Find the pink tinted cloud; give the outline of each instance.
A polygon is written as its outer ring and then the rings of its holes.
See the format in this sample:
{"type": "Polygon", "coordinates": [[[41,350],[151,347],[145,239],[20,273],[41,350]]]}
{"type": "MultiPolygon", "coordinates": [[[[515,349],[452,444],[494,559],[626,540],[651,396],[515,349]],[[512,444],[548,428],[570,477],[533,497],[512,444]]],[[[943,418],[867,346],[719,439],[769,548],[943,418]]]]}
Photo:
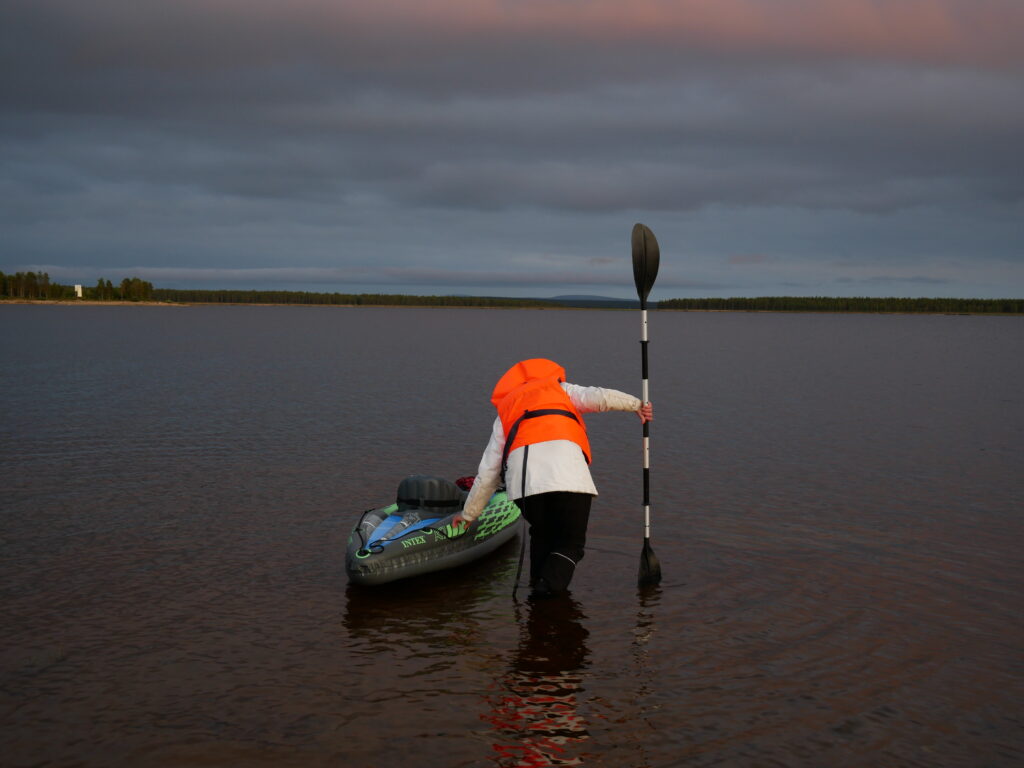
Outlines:
{"type": "MultiPolygon", "coordinates": [[[[738,53],[779,53],[942,60],[997,64],[1024,62],[1024,3],[1019,0],[629,0],[437,0],[377,0],[339,4],[331,0],[299,0],[293,5],[314,8],[326,18],[335,16],[347,22],[383,30],[397,26],[445,35],[474,33],[490,37],[525,36],[584,38],[605,43],[650,41],[700,49],[715,49],[738,53]]],[[[224,0],[250,8],[252,1],[224,0]]]]}
{"type": "Polygon", "coordinates": [[[1018,68],[1024,61],[1024,0],[175,0],[135,0],[126,6],[123,0],[34,0],[39,7],[56,6],[86,50],[78,54],[114,60],[126,55],[154,58],[150,48],[169,49],[164,58],[191,56],[235,62],[271,60],[289,51],[316,58],[323,56],[372,58],[375,67],[407,67],[455,49],[469,51],[486,61],[488,48],[495,45],[528,56],[537,42],[557,48],[560,43],[610,49],[647,47],[688,54],[738,58],[781,57],[873,59],[1018,68]]]}

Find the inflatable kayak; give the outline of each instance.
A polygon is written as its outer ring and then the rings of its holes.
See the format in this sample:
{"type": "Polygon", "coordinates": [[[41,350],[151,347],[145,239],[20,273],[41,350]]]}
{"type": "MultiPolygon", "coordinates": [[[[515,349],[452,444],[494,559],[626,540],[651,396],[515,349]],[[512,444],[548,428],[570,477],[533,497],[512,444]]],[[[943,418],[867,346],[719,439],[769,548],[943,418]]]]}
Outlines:
{"type": "Polygon", "coordinates": [[[434,476],[414,475],[401,480],[396,502],[381,508],[368,510],[361,515],[349,536],[345,564],[350,581],[357,584],[374,585],[460,566],[489,554],[518,535],[523,525],[518,507],[501,489],[493,495],[481,514],[468,528],[455,529],[451,524],[452,517],[461,510],[468,495],[465,481],[454,482],[434,476]]]}

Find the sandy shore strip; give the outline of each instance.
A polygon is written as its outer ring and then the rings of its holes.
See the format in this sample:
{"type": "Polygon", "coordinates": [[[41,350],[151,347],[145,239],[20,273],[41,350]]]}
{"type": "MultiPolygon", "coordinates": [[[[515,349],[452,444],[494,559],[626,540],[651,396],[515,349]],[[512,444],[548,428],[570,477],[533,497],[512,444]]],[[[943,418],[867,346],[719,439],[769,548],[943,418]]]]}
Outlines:
{"type": "Polygon", "coordinates": [[[106,301],[75,299],[33,299],[5,298],[0,300],[0,306],[8,304],[30,304],[60,306],[179,306],[187,306],[187,304],[179,302],[151,301],[106,301]]]}

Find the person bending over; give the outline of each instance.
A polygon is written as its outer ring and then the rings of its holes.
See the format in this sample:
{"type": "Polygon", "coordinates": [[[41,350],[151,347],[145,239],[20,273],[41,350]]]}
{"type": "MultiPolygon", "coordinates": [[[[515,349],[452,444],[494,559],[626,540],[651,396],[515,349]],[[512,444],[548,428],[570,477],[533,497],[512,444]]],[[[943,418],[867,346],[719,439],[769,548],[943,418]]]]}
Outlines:
{"type": "Polygon", "coordinates": [[[577,563],[583,558],[591,501],[598,494],[589,470],[591,451],[583,418],[584,413],[614,411],[635,411],[643,424],[653,419],[653,406],[632,395],[612,389],[581,386],[567,382],[564,368],[554,361],[538,358],[517,362],[499,379],[490,398],[497,410],[491,436],[481,458],[476,478],[462,511],[454,518],[453,525],[467,525],[476,519],[502,480],[530,526],[530,582],[533,598],[566,593],[577,563]]]}

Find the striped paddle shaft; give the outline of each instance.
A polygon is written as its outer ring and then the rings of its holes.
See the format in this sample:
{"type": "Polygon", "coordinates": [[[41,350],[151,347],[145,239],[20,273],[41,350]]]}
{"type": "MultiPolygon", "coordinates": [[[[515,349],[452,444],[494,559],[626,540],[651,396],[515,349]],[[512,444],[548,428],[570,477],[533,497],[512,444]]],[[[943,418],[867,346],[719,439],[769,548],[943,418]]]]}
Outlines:
{"type": "MultiPolygon", "coordinates": [[[[644,539],[650,539],[650,477],[649,454],[649,422],[644,422],[643,427],[643,496],[644,518],[644,539]]],[[[646,303],[645,301],[641,303],[641,338],[642,360],[642,400],[645,405],[650,401],[649,392],[648,347],[648,325],[646,303]]]]}

